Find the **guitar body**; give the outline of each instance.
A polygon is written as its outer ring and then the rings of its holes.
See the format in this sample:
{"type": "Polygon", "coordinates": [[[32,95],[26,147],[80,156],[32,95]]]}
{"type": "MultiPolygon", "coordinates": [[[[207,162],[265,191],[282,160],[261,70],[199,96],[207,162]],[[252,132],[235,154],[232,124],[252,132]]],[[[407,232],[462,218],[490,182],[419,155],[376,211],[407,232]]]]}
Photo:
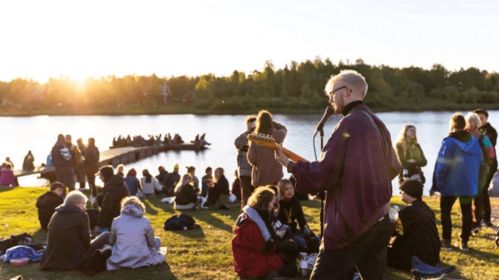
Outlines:
{"type": "Polygon", "coordinates": [[[260,134],[251,134],[249,135],[248,136],[248,140],[260,146],[262,146],[276,150],[280,148],[281,148],[284,154],[291,160],[295,162],[303,161],[307,161],[307,160],[297,154],[286,148],[279,145],[272,136],[260,134]]]}

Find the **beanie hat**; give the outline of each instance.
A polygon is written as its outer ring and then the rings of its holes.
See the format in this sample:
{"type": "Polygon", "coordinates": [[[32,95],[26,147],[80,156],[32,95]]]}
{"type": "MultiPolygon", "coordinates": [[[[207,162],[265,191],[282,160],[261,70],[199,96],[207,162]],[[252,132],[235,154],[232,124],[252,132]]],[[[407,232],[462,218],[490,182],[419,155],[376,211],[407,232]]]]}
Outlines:
{"type": "Polygon", "coordinates": [[[403,182],[400,186],[400,190],[414,198],[419,199],[421,199],[423,192],[423,185],[420,181],[414,180],[408,180],[403,182]]]}

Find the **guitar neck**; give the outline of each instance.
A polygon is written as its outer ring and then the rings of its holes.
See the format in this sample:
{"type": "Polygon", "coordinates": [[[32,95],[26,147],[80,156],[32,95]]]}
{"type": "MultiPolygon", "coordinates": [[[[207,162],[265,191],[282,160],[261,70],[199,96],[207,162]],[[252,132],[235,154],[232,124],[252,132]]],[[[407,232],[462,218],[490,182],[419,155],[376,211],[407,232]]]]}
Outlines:
{"type": "Polygon", "coordinates": [[[295,153],[288,149],[284,147],[282,147],[282,150],[285,155],[291,160],[295,162],[303,161],[306,162],[307,160],[295,153]]]}

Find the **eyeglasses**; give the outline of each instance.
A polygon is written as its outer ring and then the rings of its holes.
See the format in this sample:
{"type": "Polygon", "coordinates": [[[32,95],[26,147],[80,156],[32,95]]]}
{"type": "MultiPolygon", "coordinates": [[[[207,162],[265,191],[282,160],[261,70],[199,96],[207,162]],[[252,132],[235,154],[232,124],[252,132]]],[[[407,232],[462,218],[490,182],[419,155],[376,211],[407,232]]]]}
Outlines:
{"type": "Polygon", "coordinates": [[[330,94],[332,96],[334,96],[335,92],[342,89],[347,88],[347,86],[343,86],[336,89],[333,89],[330,94]]]}

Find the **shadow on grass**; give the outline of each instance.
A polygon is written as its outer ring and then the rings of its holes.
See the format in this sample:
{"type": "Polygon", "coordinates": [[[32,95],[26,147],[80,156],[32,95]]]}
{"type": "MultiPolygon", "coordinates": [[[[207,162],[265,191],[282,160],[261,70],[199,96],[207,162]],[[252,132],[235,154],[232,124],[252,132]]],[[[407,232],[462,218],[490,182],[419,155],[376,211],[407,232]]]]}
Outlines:
{"type": "Polygon", "coordinates": [[[224,215],[228,215],[231,220],[235,220],[239,214],[239,209],[240,211],[239,205],[234,206],[232,205],[229,210],[204,210],[194,211],[190,213],[196,219],[200,220],[217,228],[223,231],[227,232],[232,233],[232,224],[228,225],[222,220],[214,215],[214,213],[218,213],[224,215]]]}
{"type": "MultiPolygon", "coordinates": [[[[394,279],[400,280],[401,279],[415,279],[413,275],[409,271],[405,271],[397,269],[391,267],[387,267],[385,271],[384,278],[389,280],[394,279]]],[[[446,275],[443,279],[447,279],[447,277],[449,277],[455,279],[463,279],[463,277],[459,271],[457,267],[451,273],[447,274],[446,275]]],[[[452,266],[446,263],[439,264],[443,267],[444,267],[452,266]]],[[[433,279],[435,278],[430,278],[433,279]]]]}
{"type": "Polygon", "coordinates": [[[171,233],[181,235],[181,236],[193,239],[203,239],[206,237],[204,231],[200,226],[199,228],[191,230],[181,231],[168,231],[171,232],[171,233]]]}
{"type": "Polygon", "coordinates": [[[152,202],[147,199],[142,200],[146,208],[146,213],[153,215],[159,214],[158,213],[158,211],[151,206],[159,207],[158,206],[157,204],[162,204],[158,202],[156,202],[150,203],[152,202]]]}
{"type": "Polygon", "coordinates": [[[0,193],[3,192],[5,192],[13,190],[19,187],[12,187],[4,186],[0,186],[0,193]]]}
{"type": "MultiPolygon", "coordinates": [[[[31,264],[27,266],[19,268],[13,267],[9,265],[0,264],[0,279],[9,279],[14,276],[21,275],[26,279],[55,280],[59,280],[74,279],[79,280],[90,279],[89,277],[77,271],[40,271],[39,264],[31,264]]],[[[178,279],[171,270],[168,264],[161,265],[147,268],[129,269],[124,269],[113,271],[109,271],[101,272],[92,277],[91,279],[99,280],[113,280],[136,279],[160,280],[167,279],[178,279]]]]}

